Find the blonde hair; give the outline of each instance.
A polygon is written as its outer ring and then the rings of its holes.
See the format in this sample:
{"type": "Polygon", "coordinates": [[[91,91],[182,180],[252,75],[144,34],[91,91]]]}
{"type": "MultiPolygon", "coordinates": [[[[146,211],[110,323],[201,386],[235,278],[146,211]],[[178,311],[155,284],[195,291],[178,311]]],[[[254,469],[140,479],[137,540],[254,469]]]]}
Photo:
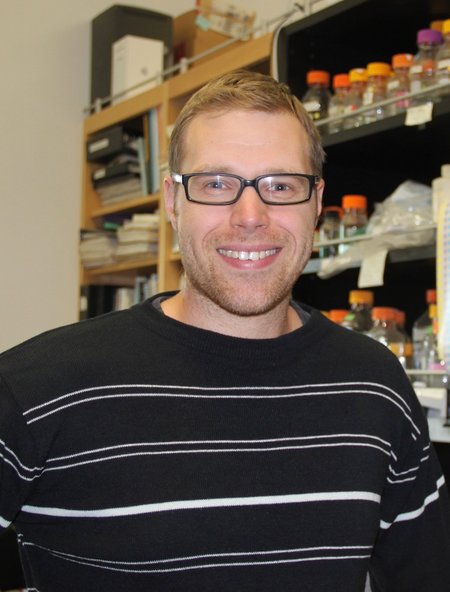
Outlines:
{"type": "Polygon", "coordinates": [[[312,167],[312,173],[321,176],[325,155],[318,131],[299,99],[292,94],[288,86],[265,74],[244,70],[235,70],[212,80],[200,89],[188,100],[177,119],[172,132],[169,147],[169,166],[170,172],[179,172],[184,155],[185,145],[184,141],[188,125],[195,117],[204,113],[227,111],[235,109],[252,110],[270,112],[285,112],[292,113],[298,120],[308,135],[310,142],[310,163],[312,167]]]}

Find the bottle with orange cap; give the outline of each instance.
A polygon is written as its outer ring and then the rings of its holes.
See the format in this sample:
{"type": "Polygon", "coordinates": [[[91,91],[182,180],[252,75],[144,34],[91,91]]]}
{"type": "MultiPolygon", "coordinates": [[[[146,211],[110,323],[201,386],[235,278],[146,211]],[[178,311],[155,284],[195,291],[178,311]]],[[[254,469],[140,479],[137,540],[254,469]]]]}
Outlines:
{"type": "Polygon", "coordinates": [[[395,308],[389,307],[373,307],[372,314],[373,326],[367,333],[367,335],[386,345],[398,358],[401,363],[406,367],[403,356],[405,341],[404,335],[399,330],[396,324],[396,312],[395,308]]]}
{"type": "MultiPolygon", "coordinates": [[[[365,195],[355,194],[347,194],[342,197],[342,208],[343,212],[341,220],[340,237],[342,239],[350,238],[359,235],[365,234],[368,222],[367,209],[367,198],[365,195]]],[[[343,253],[348,248],[348,244],[340,244],[338,249],[339,253],[343,253]]]]}
{"type": "Polygon", "coordinates": [[[399,344],[397,356],[404,367],[409,369],[413,367],[413,352],[412,341],[410,336],[406,330],[406,314],[403,310],[395,309],[396,318],[395,321],[397,327],[403,337],[403,342],[399,344]]]}
{"type": "Polygon", "coordinates": [[[331,93],[329,89],[330,79],[329,72],[321,70],[312,70],[307,72],[306,80],[308,88],[302,99],[303,106],[314,121],[326,118],[328,114],[328,110],[331,93]]]}
{"type": "Polygon", "coordinates": [[[410,103],[409,99],[404,99],[403,96],[409,93],[409,71],[414,57],[410,52],[392,55],[392,68],[393,74],[389,79],[387,83],[387,98],[398,99],[386,107],[386,112],[390,115],[394,115],[403,112],[408,108],[410,103]]]}
{"type": "Polygon", "coordinates": [[[331,320],[337,324],[341,325],[344,319],[348,313],[348,309],[332,309],[328,311],[327,317],[331,320]]]}
{"type": "Polygon", "coordinates": [[[350,309],[343,322],[342,325],[347,328],[359,332],[364,333],[370,330],[373,324],[371,314],[374,301],[374,295],[372,291],[368,290],[351,290],[349,293],[349,299],[350,309]]]}
{"type": "MultiPolygon", "coordinates": [[[[362,106],[363,96],[367,83],[367,72],[365,68],[354,68],[349,71],[349,90],[344,102],[344,114],[349,115],[355,112],[362,106]]],[[[364,121],[362,114],[359,115],[349,116],[344,119],[343,125],[344,129],[349,129],[363,125],[364,121]]]]}
{"type": "MultiPolygon", "coordinates": [[[[343,212],[341,206],[325,206],[322,211],[322,219],[319,230],[319,239],[320,243],[325,243],[329,241],[333,241],[340,238],[340,234],[341,220],[343,212]]],[[[336,256],[338,253],[338,244],[322,245],[319,250],[319,257],[323,258],[336,256]]]]}
{"type": "Polygon", "coordinates": [[[423,351],[424,347],[424,341],[427,334],[431,332],[433,320],[431,313],[431,306],[437,304],[437,293],[435,289],[428,289],[425,294],[427,308],[414,322],[412,328],[413,354],[413,366],[417,369],[426,369],[426,364],[423,351]]]}
{"type": "MultiPolygon", "coordinates": [[[[367,85],[363,97],[363,105],[365,106],[372,105],[387,98],[387,83],[391,73],[391,69],[390,64],[382,62],[372,62],[367,65],[367,85]]],[[[385,114],[385,107],[377,106],[373,109],[369,110],[364,113],[364,122],[367,124],[382,119],[385,114]]]]}
{"type": "Polygon", "coordinates": [[[339,118],[344,112],[344,104],[349,91],[349,74],[344,73],[334,75],[332,86],[334,92],[329,102],[328,116],[335,119],[328,124],[328,133],[335,133],[341,130],[343,125],[343,120],[339,118]]]}

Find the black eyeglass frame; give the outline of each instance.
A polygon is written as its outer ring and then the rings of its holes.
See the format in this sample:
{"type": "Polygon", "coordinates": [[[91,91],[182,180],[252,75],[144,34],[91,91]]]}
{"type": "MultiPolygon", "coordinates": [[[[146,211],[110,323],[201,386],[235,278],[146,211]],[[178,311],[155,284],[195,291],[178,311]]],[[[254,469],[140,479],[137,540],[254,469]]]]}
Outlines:
{"type": "Polygon", "coordinates": [[[172,178],[174,182],[183,184],[186,199],[193,203],[216,206],[229,205],[236,203],[238,201],[246,187],[253,187],[262,201],[268,205],[294,205],[308,202],[311,198],[313,189],[317,185],[321,178],[321,176],[302,173],[269,173],[258,176],[251,180],[245,179],[238,175],[230,173],[208,172],[200,172],[196,173],[191,173],[187,174],[173,173],[172,178]],[[216,203],[208,201],[201,201],[193,198],[189,195],[188,188],[188,184],[191,177],[201,176],[203,175],[232,177],[239,180],[240,186],[236,196],[231,200],[216,203]],[[260,193],[258,185],[260,180],[272,176],[281,176],[286,177],[293,176],[306,178],[309,183],[309,188],[308,197],[299,201],[287,202],[275,202],[264,199],[260,193]]]}

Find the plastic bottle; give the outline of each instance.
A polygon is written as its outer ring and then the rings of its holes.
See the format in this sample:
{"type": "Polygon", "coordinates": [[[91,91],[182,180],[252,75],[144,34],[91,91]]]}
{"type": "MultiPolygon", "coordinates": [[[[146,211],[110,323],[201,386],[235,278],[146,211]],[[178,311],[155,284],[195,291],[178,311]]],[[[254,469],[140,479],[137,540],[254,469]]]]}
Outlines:
{"type": "MultiPolygon", "coordinates": [[[[342,198],[342,205],[343,213],[341,221],[340,238],[343,239],[365,234],[368,221],[367,212],[367,198],[363,195],[355,195],[344,195],[342,198]]],[[[348,248],[348,244],[340,244],[337,252],[342,253],[348,248]]]]}
{"type": "Polygon", "coordinates": [[[439,97],[450,96],[450,19],[446,19],[442,25],[443,42],[436,54],[436,82],[443,85],[448,84],[444,89],[444,87],[437,93],[439,97]]]}
{"type": "Polygon", "coordinates": [[[413,355],[412,340],[409,334],[407,333],[405,325],[406,325],[406,316],[405,312],[401,310],[395,309],[396,318],[395,322],[398,329],[403,336],[403,343],[399,346],[399,350],[397,354],[404,368],[413,368],[413,355]]]}
{"type": "Polygon", "coordinates": [[[438,19],[430,22],[429,28],[432,29],[436,30],[442,33],[443,23],[444,21],[440,19],[438,19]]]}
{"type": "Polygon", "coordinates": [[[450,202],[450,164],[445,164],[441,166],[441,176],[432,180],[432,202],[433,218],[434,222],[438,222],[439,211],[440,207],[443,202],[450,202]]]}
{"type": "Polygon", "coordinates": [[[372,291],[368,290],[351,290],[349,293],[349,300],[350,308],[349,312],[344,319],[342,325],[347,328],[358,332],[365,333],[371,329],[373,324],[372,317],[372,310],[374,299],[374,295],[372,291]]]}
{"type": "MultiPolygon", "coordinates": [[[[322,213],[322,221],[319,230],[319,241],[322,242],[339,239],[340,237],[340,228],[343,211],[341,207],[337,206],[328,206],[323,208],[322,213]]],[[[338,244],[319,247],[319,257],[323,258],[335,256],[338,252],[338,244]]]]}
{"type": "Polygon", "coordinates": [[[405,53],[400,54],[395,54],[392,58],[392,67],[393,75],[387,82],[387,98],[399,98],[397,100],[386,107],[387,114],[394,115],[403,112],[409,107],[410,103],[409,99],[402,99],[403,95],[409,93],[409,70],[414,58],[413,54],[405,53]]]}
{"type": "MultiPolygon", "coordinates": [[[[367,65],[367,85],[363,97],[363,105],[366,106],[373,104],[386,99],[387,95],[387,82],[391,74],[391,68],[389,64],[382,62],[372,62],[367,65]]],[[[385,112],[385,107],[376,107],[372,110],[366,111],[363,115],[365,124],[370,123],[384,118],[385,112]]]]}
{"type": "MultiPolygon", "coordinates": [[[[410,91],[415,92],[423,90],[436,84],[436,54],[443,40],[441,33],[434,29],[422,29],[417,32],[417,39],[418,51],[410,68],[410,91]]],[[[427,103],[433,98],[432,96],[422,95],[417,97],[412,97],[411,104],[415,106],[427,103]]]]}
{"type": "MultiPolygon", "coordinates": [[[[334,92],[329,101],[328,116],[331,117],[337,118],[344,113],[344,104],[349,91],[349,75],[344,73],[340,74],[336,74],[333,78],[333,82],[332,84],[334,92]]],[[[341,130],[343,126],[343,119],[336,119],[335,121],[331,121],[328,125],[328,133],[335,133],[341,130]]]]}
{"type": "MultiPolygon", "coordinates": [[[[350,70],[349,75],[349,90],[344,101],[344,114],[350,114],[359,109],[362,105],[362,99],[367,83],[367,71],[363,68],[355,68],[350,70]]],[[[362,114],[351,117],[346,117],[343,121],[343,125],[344,129],[349,129],[360,126],[364,124],[364,119],[362,114]]]]}
{"type": "Polygon", "coordinates": [[[416,369],[426,369],[426,364],[423,353],[423,343],[426,334],[432,326],[432,319],[430,315],[430,305],[435,305],[437,300],[437,293],[435,289],[428,289],[425,294],[426,298],[427,308],[414,322],[412,328],[413,356],[413,367],[416,369]]]}
{"type": "MultiPolygon", "coordinates": [[[[432,322],[431,326],[427,329],[423,344],[424,369],[434,372],[439,371],[437,372],[447,371],[446,362],[440,358],[438,351],[438,327],[437,306],[431,303],[429,312],[432,322]]],[[[437,388],[442,387],[447,388],[448,384],[448,376],[445,374],[431,374],[427,376],[426,383],[427,387],[437,388]]]]}
{"type": "Polygon", "coordinates": [[[326,118],[328,114],[328,108],[331,95],[329,88],[330,76],[328,72],[320,70],[312,70],[307,73],[307,82],[308,88],[302,99],[303,105],[306,110],[314,121],[321,119],[326,118]]]}
{"type": "Polygon", "coordinates": [[[404,350],[404,346],[405,342],[403,334],[399,330],[396,325],[396,309],[389,307],[373,307],[372,312],[373,326],[367,333],[367,335],[386,345],[398,358],[401,363],[405,366],[402,354],[404,350]]]}

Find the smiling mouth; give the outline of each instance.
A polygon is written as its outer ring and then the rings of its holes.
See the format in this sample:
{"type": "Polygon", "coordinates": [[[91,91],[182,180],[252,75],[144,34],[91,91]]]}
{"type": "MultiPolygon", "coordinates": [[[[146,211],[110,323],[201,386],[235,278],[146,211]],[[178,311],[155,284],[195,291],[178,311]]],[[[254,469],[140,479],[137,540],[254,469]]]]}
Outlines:
{"type": "Polygon", "coordinates": [[[266,250],[258,251],[236,251],[232,250],[218,249],[218,253],[226,257],[243,261],[251,260],[252,261],[257,261],[276,254],[279,249],[275,248],[266,250]]]}

